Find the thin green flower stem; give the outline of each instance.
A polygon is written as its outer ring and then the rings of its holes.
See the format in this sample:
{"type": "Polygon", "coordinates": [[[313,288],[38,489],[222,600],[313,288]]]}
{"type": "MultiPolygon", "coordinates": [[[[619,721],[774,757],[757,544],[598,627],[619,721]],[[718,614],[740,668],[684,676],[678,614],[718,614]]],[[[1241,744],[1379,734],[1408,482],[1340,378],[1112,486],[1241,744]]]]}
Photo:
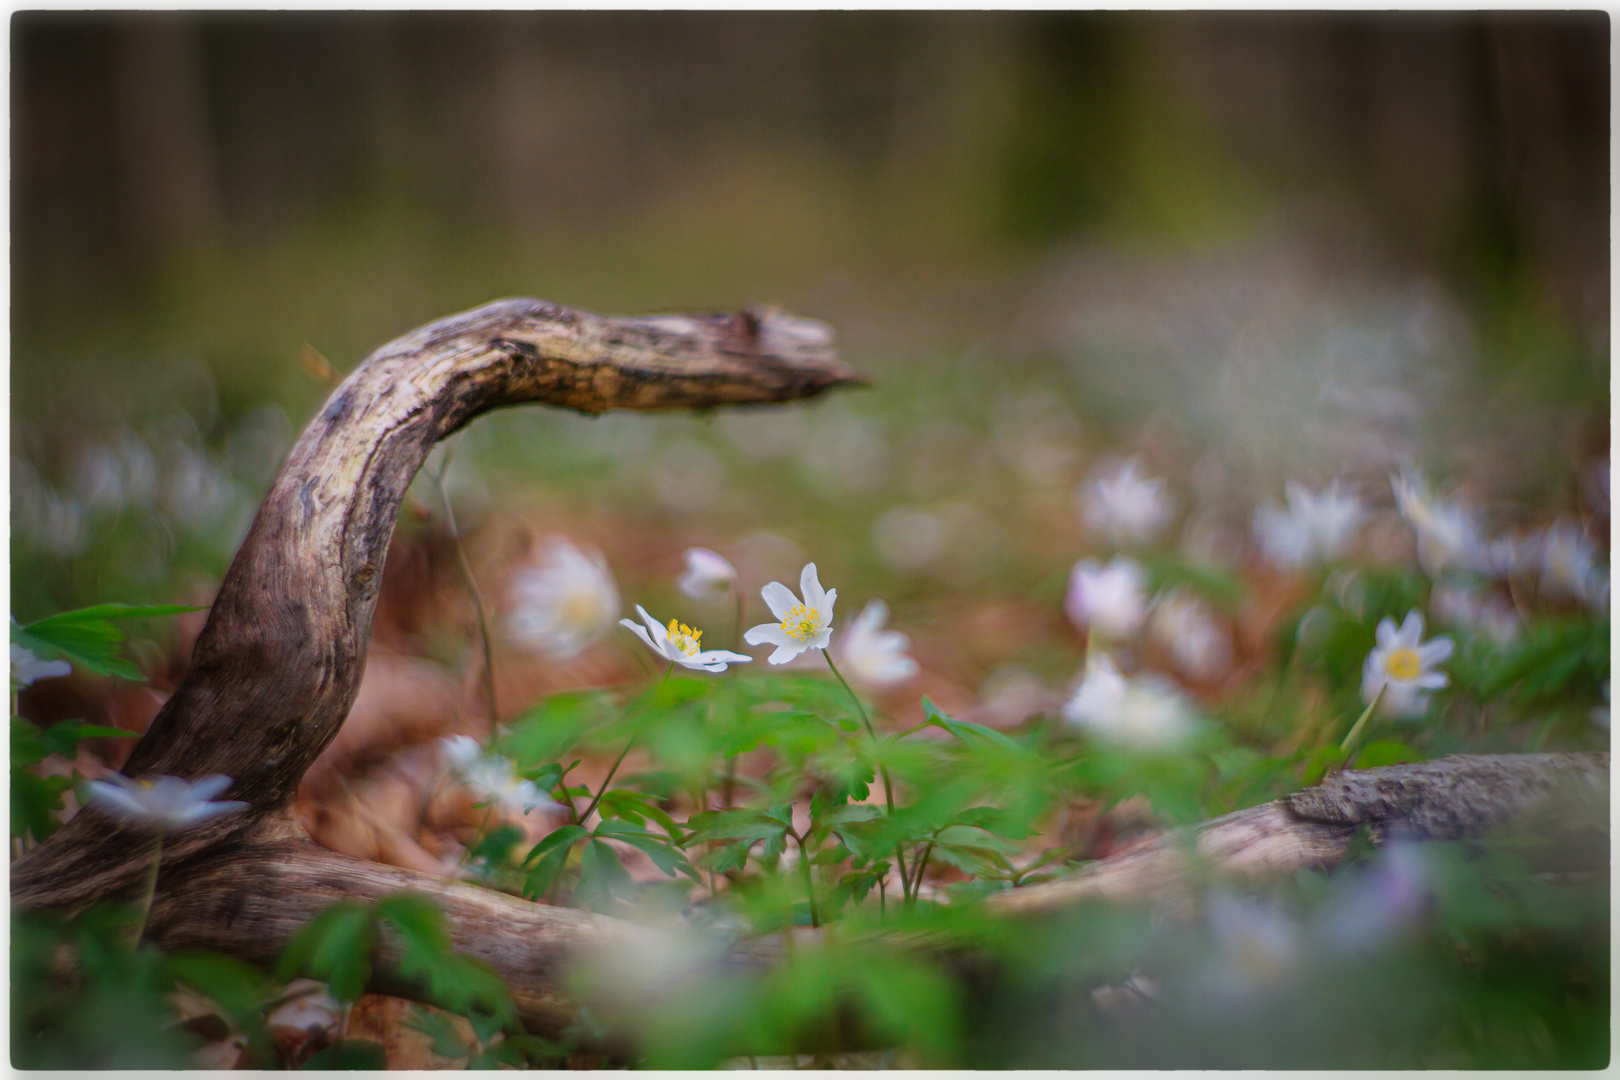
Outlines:
{"type": "MultiPolygon", "coordinates": [[[[576,819],[576,823],[584,823],[596,809],[621,764],[638,739],[639,732],[632,735],[617,758],[592,801],[583,813],[576,819]]],[[[675,665],[672,661],[654,692],[666,683],[675,665]]],[[[628,708],[625,716],[631,715],[628,708]]]]}
{"type": "MultiPolygon", "coordinates": [[[[862,702],[838,669],[832,658],[830,650],[824,648],[821,651],[832,672],[853,700],[860,716],[871,738],[876,742],[878,737],[862,702]]],[[[895,806],[892,781],[885,766],[880,764],[879,768],[884,784],[888,816],[892,818],[895,813],[895,806]]],[[[909,889],[908,875],[901,845],[896,846],[896,864],[902,880],[903,892],[909,889]]]]}
{"type": "Polygon", "coordinates": [[[140,918],[135,935],[134,942],[137,947],[144,936],[155,894],[155,888],[159,873],[163,843],[163,830],[161,825],[158,826],[152,864],[145,886],[140,918]]]}
{"type": "MultiPolygon", "coordinates": [[[[810,855],[806,847],[804,838],[790,830],[789,834],[798,842],[800,853],[799,861],[802,867],[810,910],[811,922],[813,929],[820,926],[810,862],[810,855]]],[[[810,832],[807,826],[806,833],[810,832]]]]}
{"type": "Polygon", "coordinates": [[[935,843],[931,839],[923,849],[922,853],[915,866],[915,871],[913,875],[913,885],[910,903],[910,907],[914,909],[920,894],[920,887],[923,881],[923,874],[935,843]]]}
{"type": "Polygon", "coordinates": [[[1341,744],[1341,752],[1348,755],[1360,736],[1364,728],[1373,716],[1387,689],[1387,682],[1379,688],[1373,700],[1369,704],[1354,724],[1341,744]]]}
{"type": "Polygon", "coordinates": [[[448,468],[453,447],[446,446],[437,474],[429,472],[439,497],[457,556],[459,565],[473,600],[481,644],[487,705],[490,713],[490,729],[489,746],[493,747],[498,729],[499,715],[497,705],[492,646],[483,599],[470,562],[460,537],[459,530],[443,480],[448,468]]]}

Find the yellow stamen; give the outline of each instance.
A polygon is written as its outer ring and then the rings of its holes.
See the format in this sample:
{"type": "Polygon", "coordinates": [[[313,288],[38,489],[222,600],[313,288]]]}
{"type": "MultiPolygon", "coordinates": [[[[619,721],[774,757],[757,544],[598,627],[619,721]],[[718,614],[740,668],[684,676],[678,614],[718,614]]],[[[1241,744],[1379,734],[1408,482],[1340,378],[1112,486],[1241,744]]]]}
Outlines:
{"type": "Polygon", "coordinates": [[[797,642],[803,643],[815,635],[821,629],[821,615],[818,611],[803,604],[796,604],[785,615],[781,624],[782,629],[787,636],[797,642]]]}
{"type": "Polygon", "coordinates": [[[1386,673],[1392,678],[1403,681],[1411,681],[1417,678],[1421,672],[1421,661],[1416,651],[1408,648],[1401,648],[1393,651],[1386,659],[1384,665],[1386,673]]]}
{"type": "Polygon", "coordinates": [[[677,649],[687,656],[696,656],[701,650],[701,640],[702,632],[672,619],[667,628],[668,639],[677,649]]]}

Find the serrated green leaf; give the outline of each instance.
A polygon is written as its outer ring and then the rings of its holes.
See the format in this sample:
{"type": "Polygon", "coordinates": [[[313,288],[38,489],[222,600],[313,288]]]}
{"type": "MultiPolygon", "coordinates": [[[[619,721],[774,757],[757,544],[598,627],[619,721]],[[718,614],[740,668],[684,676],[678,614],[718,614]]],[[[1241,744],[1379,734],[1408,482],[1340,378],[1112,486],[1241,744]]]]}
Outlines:
{"type": "Polygon", "coordinates": [[[523,861],[525,866],[532,861],[555,851],[561,847],[566,855],[566,847],[576,841],[589,835],[587,828],[577,824],[569,824],[561,827],[546,836],[533,847],[523,861]]]}
{"type": "Polygon", "coordinates": [[[301,973],[328,982],[332,997],[350,1003],[359,997],[370,977],[372,948],[375,940],[375,927],[372,910],[368,906],[352,901],[340,901],[325,909],[293,935],[284,949],[276,970],[278,979],[286,981],[301,973]]]}

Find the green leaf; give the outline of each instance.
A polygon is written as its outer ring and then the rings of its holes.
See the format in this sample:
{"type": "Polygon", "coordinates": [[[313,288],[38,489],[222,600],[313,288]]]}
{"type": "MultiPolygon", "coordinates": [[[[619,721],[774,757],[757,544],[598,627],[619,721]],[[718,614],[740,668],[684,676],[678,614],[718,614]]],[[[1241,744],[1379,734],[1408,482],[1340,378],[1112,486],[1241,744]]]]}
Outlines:
{"type": "Polygon", "coordinates": [[[257,1019],[268,996],[269,984],[264,973],[251,964],[231,956],[200,949],[186,949],[170,954],[165,961],[168,974],[219,1004],[228,1014],[237,1028],[244,1028],[257,1019]]]}
{"type": "Polygon", "coordinates": [[[690,866],[684,856],[665,839],[623,820],[603,821],[595,831],[595,837],[616,840],[630,844],[646,853],[663,872],[672,877],[679,871],[691,872],[690,866]]]}
{"type": "Polygon", "coordinates": [[[602,910],[610,906],[615,897],[630,891],[633,885],[617,854],[608,844],[593,839],[584,850],[581,862],[578,895],[583,903],[594,910],[602,910]]]}
{"type": "Polygon", "coordinates": [[[922,699],[924,711],[930,723],[949,732],[965,743],[972,745],[976,738],[993,742],[1015,751],[1022,751],[1022,746],[1001,732],[969,722],[955,720],[938,709],[925,695],[922,699]]]}
{"type": "Polygon", "coordinates": [[[58,614],[24,626],[12,622],[11,637],[13,642],[31,650],[44,659],[64,657],[98,674],[119,676],[134,681],[144,681],[144,676],[132,663],[118,655],[119,646],[125,639],[123,632],[109,621],[115,619],[147,618],[201,610],[205,608],[182,605],[153,605],[141,606],[118,603],[110,603],[58,614]]]}
{"type": "Polygon", "coordinates": [[[570,824],[563,826],[549,834],[535,845],[523,861],[523,865],[555,851],[561,847],[565,856],[567,846],[580,839],[589,835],[589,831],[581,825],[570,824]]]}
{"type": "Polygon", "coordinates": [[[526,877],[523,886],[523,895],[527,898],[537,900],[546,894],[565,866],[568,858],[569,846],[561,843],[544,855],[526,877]]]}
{"type": "Polygon", "coordinates": [[[505,865],[510,862],[512,850],[523,837],[523,830],[510,823],[503,823],[480,838],[469,851],[469,859],[490,866],[505,865]]]}
{"type": "Polygon", "coordinates": [[[11,774],[11,835],[17,838],[29,833],[37,840],[45,840],[61,826],[55,814],[63,809],[61,794],[73,786],[73,780],[63,776],[39,777],[25,769],[13,768],[11,774]]]}
{"type": "Polygon", "coordinates": [[[459,1031],[453,1021],[443,1013],[426,1010],[418,1006],[413,1006],[411,1019],[407,1022],[407,1026],[428,1036],[431,1041],[430,1050],[439,1057],[454,1060],[470,1056],[473,1048],[463,1040],[459,1031]]]}
{"type": "Polygon", "coordinates": [[[301,973],[326,981],[333,997],[344,1002],[353,1002],[362,993],[371,975],[371,953],[375,940],[375,927],[372,910],[368,906],[352,901],[338,901],[321,912],[289,940],[277,965],[277,978],[286,981],[301,973]]]}
{"type": "Polygon", "coordinates": [[[45,729],[39,734],[39,739],[54,752],[66,758],[76,757],[78,742],[92,738],[139,738],[139,733],[113,727],[89,724],[78,720],[62,721],[45,729]]]}

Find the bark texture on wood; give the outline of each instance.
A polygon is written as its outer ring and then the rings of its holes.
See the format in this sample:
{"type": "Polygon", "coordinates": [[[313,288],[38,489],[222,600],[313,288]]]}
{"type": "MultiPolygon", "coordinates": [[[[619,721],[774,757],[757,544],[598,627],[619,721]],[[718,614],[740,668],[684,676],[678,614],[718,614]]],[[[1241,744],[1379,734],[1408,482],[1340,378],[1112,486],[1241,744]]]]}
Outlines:
{"type": "MultiPolygon", "coordinates": [[[[824,324],[767,311],[729,315],[610,319],[536,300],[507,300],[432,323],[375,351],[339,386],[290,451],[222,584],[184,679],[135,748],[123,771],[129,775],[232,776],[231,797],[253,807],[168,839],[164,846],[164,870],[265,826],[279,833],[285,811],[308,767],[335,736],[357,693],[384,560],[404,492],[435,444],[489,409],[525,403],[550,404],[594,415],[612,409],[666,410],[793,401],[860,379],[836,358],[831,331],[824,324]]],[[[73,907],[130,885],[141,873],[145,842],[91,808],[12,866],[13,898],[23,904],[73,907]]]]}
{"type": "Polygon", "coordinates": [[[1366,825],[1378,842],[1396,835],[1415,840],[1448,840],[1480,836],[1535,807],[1545,796],[1569,787],[1608,798],[1608,753],[1514,755],[1456,755],[1421,763],[1336,773],[1319,786],[1158,838],[1094,864],[1070,877],[992,896],[990,905],[1007,915],[1034,916],[1060,911],[1090,898],[1119,900],[1184,893],[1212,875],[1286,874],[1301,869],[1333,867],[1345,857],[1352,835],[1366,825]]]}

